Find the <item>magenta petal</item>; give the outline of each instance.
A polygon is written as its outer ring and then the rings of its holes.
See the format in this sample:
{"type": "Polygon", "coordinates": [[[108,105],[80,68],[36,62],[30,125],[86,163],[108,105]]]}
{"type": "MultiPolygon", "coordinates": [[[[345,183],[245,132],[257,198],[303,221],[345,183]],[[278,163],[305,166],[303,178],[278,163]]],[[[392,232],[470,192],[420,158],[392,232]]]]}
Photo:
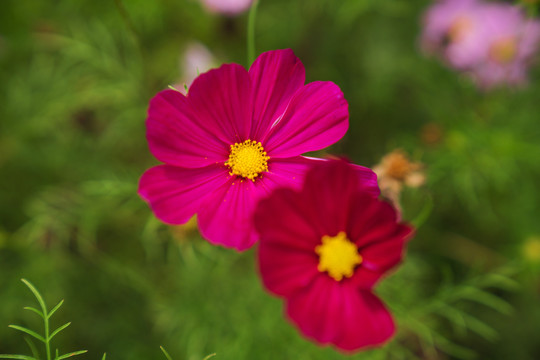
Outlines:
{"type": "Polygon", "coordinates": [[[196,113],[201,125],[223,142],[229,145],[246,140],[250,137],[252,108],[251,97],[250,80],[247,71],[241,66],[237,64],[226,64],[217,69],[210,70],[195,79],[189,90],[187,98],[196,113]]]}
{"type": "MultiPolygon", "coordinates": [[[[259,242],[258,256],[259,262],[259,269],[262,280],[267,289],[277,295],[284,296],[289,296],[296,292],[301,290],[310,284],[319,273],[317,269],[318,259],[313,250],[311,252],[297,249],[294,246],[288,247],[282,234],[277,234],[275,239],[272,234],[271,237],[266,237],[259,242]]],[[[294,240],[289,242],[294,244],[294,240]]]]}
{"type": "Polygon", "coordinates": [[[363,262],[361,266],[373,271],[383,273],[395,266],[402,260],[405,249],[405,241],[412,233],[412,229],[405,225],[397,224],[393,229],[393,231],[380,235],[375,241],[359,250],[363,258],[363,262]]]}
{"type": "Polygon", "coordinates": [[[372,292],[360,290],[343,296],[343,306],[342,319],[343,331],[342,335],[334,344],[339,348],[348,351],[354,351],[362,348],[375,346],[383,344],[391,338],[395,331],[395,327],[394,322],[390,314],[382,302],[372,292]]]}
{"type": "Polygon", "coordinates": [[[265,189],[250,180],[243,180],[231,177],[227,183],[218,189],[202,204],[201,209],[198,213],[198,221],[201,234],[212,243],[221,245],[241,251],[250,247],[259,239],[253,224],[253,217],[254,209],[259,199],[266,194],[265,189]]]}
{"type": "Polygon", "coordinates": [[[280,159],[281,158],[271,159],[269,163],[269,171],[264,174],[265,184],[270,190],[276,187],[287,187],[296,189],[300,189],[302,186],[306,175],[309,169],[315,164],[326,161],[323,159],[300,156],[293,157],[280,159]]]}
{"type": "Polygon", "coordinates": [[[258,57],[252,65],[249,71],[252,86],[253,108],[253,114],[252,135],[254,139],[261,139],[265,133],[270,127],[283,113],[290,100],[294,93],[304,85],[305,79],[305,71],[303,65],[290,49],[265,52],[258,57]]]}
{"type": "Polygon", "coordinates": [[[284,114],[269,130],[269,135],[267,139],[262,140],[270,157],[282,158],[300,155],[306,152],[318,150],[331,145],[343,137],[348,128],[348,105],[339,87],[331,82],[323,82],[319,81],[308,84],[298,90],[291,100],[284,114]]]}
{"type": "Polygon", "coordinates": [[[166,165],[160,165],[147,170],[140,179],[138,192],[141,197],[148,202],[153,211],[158,218],[166,223],[175,224],[180,224],[184,223],[192,217],[198,210],[203,200],[217,188],[227,181],[228,174],[222,166],[218,166],[212,165],[204,168],[190,169],[182,168],[166,165]]]}
{"type": "Polygon", "coordinates": [[[342,334],[343,320],[341,315],[343,303],[343,290],[338,282],[325,275],[319,274],[312,282],[310,286],[303,289],[288,297],[287,302],[287,313],[290,318],[300,329],[304,335],[313,339],[321,344],[334,343],[342,334]]]}
{"type": "Polygon", "coordinates": [[[260,201],[255,212],[254,220],[256,228],[261,235],[261,242],[281,247],[285,251],[296,251],[301,250],[308,253],[314,253],[314,249],[320,242],[321,236],[313,225],[314,219],[310,216],[311,212],[307,203],[302,200],[300,194],[290,189],[278,189],[273,192],[271,197],[260,201]]]}
{"type": "Polygon", "coordinates": [[[159,93],[151,100],[148,112],[148,118],[146,122],[147,130],[147,138],[150,150],[157,159],[168,164],[191,168],[202,167],[219,162],[224,163],[228,156],[228,149],[230,144],[222,142],[200,123],[185,96],[175,90],[166,90],[159,93]]]}
{"type": "MultiPolygon", "coordinates": [[[[355,242],[363,258],[363,262],[360,266],[361,269],[366,269],[381,275],[400,262],[404,252],[405,240],[412,235],[412,229],[408,226],[396,223],[397,212],[387,203],[364,194],[358,194],[351,198],[352,206],[349,213],[349,217],[347,233],[349,234],[351,240],[355,242]]],[[[355,273],[355,277],[360,276],[355,273]]]]}
{"type": "Polygon", "coordinates": [[[323,227],[323,235],[328,235],[333,236],[342,231],[348,230],[347,226],[350,222],[348,218],[349,210],[352,205],[352,198],[360,191],[365,192],[365,196],[374,197],[379,196],[379,190],[376,179],[375,173],[369,169],[342,161],[332,161],[321,162],[307,173],[304,188],[304,192],[313,195],[305,201],[309,201],[313,209],[317,209],[315,223],[323,227]]]}
{"type": "Polygon", "coordinates": [[[322,344],[332,343],[342,350],[351,351],[370,346],[380,345],[391,337],[395,329],[391,316],[380,300],[369,291],[360,291],[352,287],[348,287],[325,276],[319,276],[308,288],[289,297],[287,303],[287,312],[292,321],[297,324],[303,334],[322,344]]]}

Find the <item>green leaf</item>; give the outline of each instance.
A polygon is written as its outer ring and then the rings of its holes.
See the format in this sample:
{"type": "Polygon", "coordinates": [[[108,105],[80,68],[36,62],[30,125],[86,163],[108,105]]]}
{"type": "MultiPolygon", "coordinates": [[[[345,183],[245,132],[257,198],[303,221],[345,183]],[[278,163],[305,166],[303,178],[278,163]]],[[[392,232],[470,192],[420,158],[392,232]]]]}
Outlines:
{"type": "Polygon", "coordinates": [[[62,300],[49,312],[48,317],[49,318],[61,307],[64,302],[64,300],[62,300]]]}
{"type": "Polygon", "coordinates": [[[52,332],[48,339],[49,341],[56,335],[61,331],[67,327],[72,323],[70,322],[67,323],[61,326],[52,332]]]}
{"type": "Polygon", "coordinates": [[[37,360],[34,358],[29,356],[21,355],[20,355],[1,354],[0,355],[0,359],[14,359],[31,360],[37,360]]]}
{"type": "Polygon", "coordinates": [[[38,291],[30,282],[23,278],[21,280],[32,292],[36,298],[40,305],[42,309],[42,312],[45,317],[47,316],[47,310],[45,302],[42,297],[40,293],[38,291]]]}
{"type": "Polygon", "coordinates": [[[102,360],[106,360],[106,354],[105,352],[102,358],[102,360]]]}
{"type": "Polygon", "coordinates": [[[31,338],[25,336],[24,339],[25,341],[28,345],[29,346],[32,353],[32,354],[36,360],[38,360],[40,359],[38,350],[37,349],[31,338]]]}
{"type": "Polygon", "coordinates": [[[68,358],[74,356],[82,354],[88,352],[87,350],[80,350],[82,351],[78,351],[66,354],[56,358],[55,360],[60,360],[68,358]]]}
{"type": "Polygon", "coordinates": [[[508,315],[513,312],[513,308],[509,303],[494,295],[485,291],[472,287],[467,287],[462,294],[463,298],[473,301],[491,308],[501,313],[508,315]]]}
{"type": "Polygon", "coordinates": [[[25,310],[29,310],[37,314],[42,318],[44,318],[44,316],[42,312],[37,309],[36,309],[32,307],[24,307],[25,310]]]}
{"type": "Polygon", "coordinates": [[[497,331],[492,328],[485,323],[474,317],[469,315],[470,316],[466,316],[466,321],[468,326],[470,330],[476,333],[484,338],[489,341],[495,341],[499,337],[497,331]]]}
{"type": "Polygon", "coordinates": [[[164,354],[167,359],[168,360],[172,360],[172,359],[168,353],[163,347],[164,346],[160,346],[160,348],[164,354]]]}
{"type": "Polygon", "coordinates": [[[205,357],[203,360],[207,360],[217,355],[215,354],[217,353],[212,353],[214,354],[211,354],[205,357]]]}
{"type": "Polygon", "coordinates": [[[44,343],[46,343],[46,340],[40,335],[33,331],[17,325],[9,325],[9,327],[20,331],[32,336],[37,339],[43,342],[44,343]]]}

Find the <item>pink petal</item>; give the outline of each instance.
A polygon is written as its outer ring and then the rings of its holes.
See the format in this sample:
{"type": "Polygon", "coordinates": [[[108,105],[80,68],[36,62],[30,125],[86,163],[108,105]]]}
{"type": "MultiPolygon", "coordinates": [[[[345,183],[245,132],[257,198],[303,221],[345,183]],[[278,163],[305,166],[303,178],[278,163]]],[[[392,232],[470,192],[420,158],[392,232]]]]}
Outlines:
{"type": "Polygon", "coordinates": [[[248,139],[250,134],[252,107],[250,95],[250,80],[247,71],[241,66],[237,64],[226,64],[217,69],[211,70],[201,75],[195,79],[189,90],[187,98],[202,126],[224,143],[228,144],[226,150],[229,150],[228,146],[248,139]]]}
{"type": "Polygon", "coordinates": [[[138,193],[144,200],[148,202],[154,213],[159,219],[167,223],[174,224],[182,224],[189,220],[199,209],[201,204],[215,189],[219,187],[227,181],[228,174],[222,166],[212,165],[202,168],[192,169],[182,168],[166,165],[160,165],[147,170],[140,179],[138,193]]]}
{"type": "Polygon", "coordinates": [[[348,128],[348,105],[339,87],[331,82],[323,82],[319,81],[308,84],[298,90],[291,100],[283,116],[269,129],[268,138],[261,140],[270,157],[284,158],[299,155],[306,152],[318,150],[331,145],[343,137],[348,128]]]}
{"type": "Polygon", "coordinates": [[[157,159],[168,164],[191,168],[202,167],[218,162],[222,163],[227,160],[229,144],[223,142],[216,137],[205,127],[199,122],[192,108],[185,97],[177,91],[171,90],[166,90],[159,93],[151,100],[148,112],[148,118],[146,122],[147,130],[147,138],[150,150],[157,159]]]}
{"type": "Polygon", "coordinates": [[[198,213],[198,221],[201,234],[212,243],[221,245],[241,251],[245,250],[250,247],[259,239],[253,224],[253,213],[256,205],[259,199],[266,194],[264,188],[255,184],[261,179],[256,179],[255,183],[249,180],[244,180],[234,177],[230,177],[229,181],[216,190],[202,205],[201,209],[198,213]]]}
{"type": "Polygon", "coordinates": [[[380,300],[369,291],[359,291],[353,287],[346,286],[326,276],[319,276],[311,285],[293,295],[287,299],[287,313],[293,322],[297,324],[303,334],[322,344],[332,343],[342,350],[351,351],[370,346],[380,345],[391,337],[395,329],[391,316],[380,300]]]}
{"type": "Polygon", "coordinates": [[[305,79],[305,71],[303,65],[290,49],[265,52],[258,57],[252,65],[249,71],[252,86],[253,110],[253,120],[251,134],[254,139],[261,139],[273,123],[282,115],[284,111],[294,93],[304,85],[305,79]]]}

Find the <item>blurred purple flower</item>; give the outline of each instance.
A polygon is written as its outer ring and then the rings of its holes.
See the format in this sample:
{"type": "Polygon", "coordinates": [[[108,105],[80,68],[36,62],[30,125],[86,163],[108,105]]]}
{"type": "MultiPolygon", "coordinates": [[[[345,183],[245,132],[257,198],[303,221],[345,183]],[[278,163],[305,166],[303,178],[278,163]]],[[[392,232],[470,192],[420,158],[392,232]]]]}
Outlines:
{"type": "Polygon", "coordinates": [[[221,13],[226,15],[233,16],[241,13],[247,10],[252,4],[254,0],[201,0],[205,8],[212,12],[221,13]]]}
{"type": "Polygon", "coordinates": [[[526,82],[527,69],[540,44],[540,21],[527,19],[521,9],[515,6],[499,3],[487,3],[475,0],[440,0],[426,12],[424,20],[424,31],[422,35],[422,47],[426,52],[442,56],[449,65],[459,70],[466,71],[482,88],[490,88],[504,84],[517,85],[526,82]]]}

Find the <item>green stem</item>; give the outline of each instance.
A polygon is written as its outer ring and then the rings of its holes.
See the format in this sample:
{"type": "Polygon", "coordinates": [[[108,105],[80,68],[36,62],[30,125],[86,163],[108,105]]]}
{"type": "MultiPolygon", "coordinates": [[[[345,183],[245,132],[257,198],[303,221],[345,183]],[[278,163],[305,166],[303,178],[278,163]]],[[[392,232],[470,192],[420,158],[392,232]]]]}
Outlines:
{"type": "Polygon", "coordinates": [[[248,63],[248,67],[254,62],[255,58],[255,26],[256,14],[259,0],[254,0],[249,12],[248,22],[247,37],[247,43],[248,63]]]}
{"type": "Polygon", "coordinates": [[[49,329],[49,321],[48,314],[45,313],[45,319],[44,317],[45,327],[45,338],[46,342],[45,344],[46,348],[46,352],[47,360],[51,360],[50,348],[49,329]]]}

